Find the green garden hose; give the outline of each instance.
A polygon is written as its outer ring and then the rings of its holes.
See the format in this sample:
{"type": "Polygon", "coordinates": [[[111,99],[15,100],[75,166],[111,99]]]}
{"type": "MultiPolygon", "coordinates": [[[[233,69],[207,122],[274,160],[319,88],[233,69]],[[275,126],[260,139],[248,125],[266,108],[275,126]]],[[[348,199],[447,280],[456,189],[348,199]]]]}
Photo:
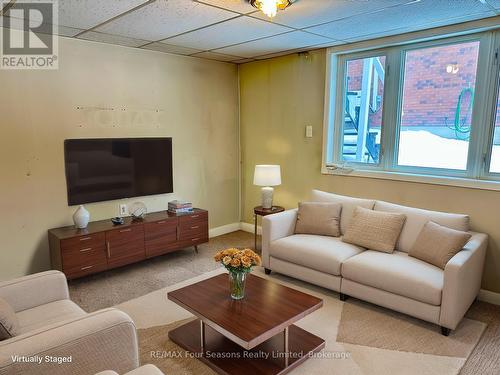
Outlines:
{"type": "Polygon", "coordinates": [[[464,88],[459,95],[455,114],[454,123],[453,127],[447,126],[447,127],[455,131],[455,135],[457,139],[462,140],[468,140],[470,136],[471,125],[466,125],[467,119],[473,107],[474,97],[474,89],[469,87],[470,88],[464,88]],[[462,103],[463,99],[466,94],[470,94],[470,100],[464,117],[461,121],[461,117],[462,103]]]}

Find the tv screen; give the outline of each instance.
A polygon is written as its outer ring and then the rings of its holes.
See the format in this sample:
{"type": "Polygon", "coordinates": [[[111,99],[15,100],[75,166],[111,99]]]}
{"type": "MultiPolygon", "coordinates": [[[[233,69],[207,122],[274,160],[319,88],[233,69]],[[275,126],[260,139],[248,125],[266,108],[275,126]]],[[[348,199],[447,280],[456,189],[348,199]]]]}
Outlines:
{"type": "Polygon", "coordinates": [[[65,140],[64,146],[65,152],[65,163],[68,198],[68,205],[76,205],[86,203],[173,192],[172,153],[172,138],[136,138],[134,139],[73,139],[65,140]]]}

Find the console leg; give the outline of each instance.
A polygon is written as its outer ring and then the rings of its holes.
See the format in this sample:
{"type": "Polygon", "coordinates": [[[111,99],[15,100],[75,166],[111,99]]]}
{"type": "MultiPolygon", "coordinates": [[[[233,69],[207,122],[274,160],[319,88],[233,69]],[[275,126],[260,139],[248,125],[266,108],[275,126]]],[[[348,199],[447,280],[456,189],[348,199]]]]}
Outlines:
{"type": "Polygon", "coordinates": [[[271,269],[269,269],[265,268],[265,274],[267,275],[271,274],[271,269]]]}
{"type": "Polygon", "coordinates": [[[194,249],[196,254],[198,254],[198,246],[196,245],[194,245],[194,249]]]}
{"type": "Polygon", "coordinates": [[[346,301],[348,297],[349,296],[343,293],[339,293],[339,297],[341,301],[346,301]]]}
{"type": "Polygon", "coordinates": [[[440,329],[441,327],[441,334],[444,336],[449,336],[449,335],[451,331],[451,329],[441,326],[440,329]]]}

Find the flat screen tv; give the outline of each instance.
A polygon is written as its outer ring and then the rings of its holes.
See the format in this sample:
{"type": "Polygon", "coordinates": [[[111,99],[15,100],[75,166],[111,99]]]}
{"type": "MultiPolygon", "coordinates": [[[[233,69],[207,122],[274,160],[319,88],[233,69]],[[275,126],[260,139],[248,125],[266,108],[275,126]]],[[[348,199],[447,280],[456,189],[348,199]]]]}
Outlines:
{"type": "Polygon", "coordinates": [[[64,141],[66,179],[69,205],[76,205],[80,204],[173,192],[172,149],[172,138],[119,138],[117,139],[69,139],[64,141]]]}

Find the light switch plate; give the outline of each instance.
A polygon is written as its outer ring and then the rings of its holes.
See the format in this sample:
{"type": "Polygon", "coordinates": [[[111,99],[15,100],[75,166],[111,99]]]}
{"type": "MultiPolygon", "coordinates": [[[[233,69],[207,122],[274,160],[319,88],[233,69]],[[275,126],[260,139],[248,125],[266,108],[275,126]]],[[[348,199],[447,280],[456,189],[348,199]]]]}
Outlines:
{"type": "Polygon", "coordinates": [[[309,126],[306,126],[306,138],[312,138],[313,136],[313,129],[311,125],[307,125],[309,126]]]}

